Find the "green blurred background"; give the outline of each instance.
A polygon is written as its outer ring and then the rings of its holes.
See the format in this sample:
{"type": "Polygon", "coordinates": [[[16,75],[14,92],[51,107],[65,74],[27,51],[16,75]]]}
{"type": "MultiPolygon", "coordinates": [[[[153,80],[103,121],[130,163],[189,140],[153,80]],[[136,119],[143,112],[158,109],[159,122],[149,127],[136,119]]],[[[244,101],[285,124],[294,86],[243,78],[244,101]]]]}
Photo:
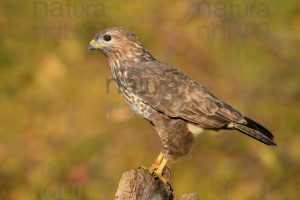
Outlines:
{"type": "Polygon", "coordinates": [[[241,200],[263,199],[276,200],[295,200],[300,198],[300,86],[300,4],[298,0],[282,1],[215,1],[183,0],[125,1],[41,0],[31,1],[1,0],[0,12],[0,200],[42,200],[113,199],[120,178],[124,171],[143,165],[149,167],[160,151],[160,140],[147,122],[133,115],[112,82],[107,60],[98,52],[89,53],[86,48],[94,35],[103,28],[114,26],[124,26],[137,34],[148,49],[159,60],[179,67],[211,90],[214,94],[272,130],[279,145],[276,149],[265,146],[236,132],[208,132],[197,138],[195,147],[187,159],[169,165],[175,190],[178,195],[198,191],[202,200],[226,199],[241,200]]]}

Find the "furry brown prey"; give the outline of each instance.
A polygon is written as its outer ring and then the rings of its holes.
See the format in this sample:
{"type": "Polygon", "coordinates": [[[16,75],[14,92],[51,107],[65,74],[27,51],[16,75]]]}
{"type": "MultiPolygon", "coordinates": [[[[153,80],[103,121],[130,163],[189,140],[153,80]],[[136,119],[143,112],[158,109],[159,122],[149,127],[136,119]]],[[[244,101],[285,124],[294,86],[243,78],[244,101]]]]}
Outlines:
{"type": "Polygon", "coordinates": [[[89,46],[89,50],[100,50],[108,59],[113,78],[129,106],[139,115],[150,122],[161,138],[162,148],[162,152],[151,169],[160,176],[167,160],[175,160],[188,154],[191,148],[195,135],[205,130],[216,130],[229,129],[236,130],[249,136],[267,145],[275,145],[272,133],[261,125],[220,100],[189,76],[178,69],[157,60],[146,50],[136,35],[123,28],[117,27],[106,29],[95,35],[89,46]]]}

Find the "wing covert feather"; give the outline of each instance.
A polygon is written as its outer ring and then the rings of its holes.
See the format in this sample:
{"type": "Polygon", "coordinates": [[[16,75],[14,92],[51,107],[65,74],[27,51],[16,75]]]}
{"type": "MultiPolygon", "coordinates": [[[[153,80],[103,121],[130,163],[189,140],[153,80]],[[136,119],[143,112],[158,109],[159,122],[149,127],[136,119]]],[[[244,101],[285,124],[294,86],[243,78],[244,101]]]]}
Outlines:
{"type": "Polygon", "coordinates": [[[207,89],[199,84],[186,74],[177,69],[165,64],[156,62],[150,62],[139,66],[134,66],[129,68],[126,73],[126,79],[125,83],[127,88],[136,95],[138,95],[144,102],[152,107],[156,110],[174,118],[181,118],[190,122],[202,125],[205,128],[220,128],[232,121],[242,123],[245,121],[243,115],[211,94],[207,89]]]}

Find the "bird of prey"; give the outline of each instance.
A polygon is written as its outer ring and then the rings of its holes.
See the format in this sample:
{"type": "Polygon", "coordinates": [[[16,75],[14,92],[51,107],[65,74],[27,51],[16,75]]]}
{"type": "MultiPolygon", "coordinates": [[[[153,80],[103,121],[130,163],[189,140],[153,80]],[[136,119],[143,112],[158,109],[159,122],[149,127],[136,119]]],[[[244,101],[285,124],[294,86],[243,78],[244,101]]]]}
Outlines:
{"type": "Polygon", "coordinates": [[[89,45],[88,50],[98,50],[107,57],[112,76],[118,88],[128,104],[134,112],[151,123],[161,140],[162,149],[160,154],[149,170],[161,178],[163,174],[165,166],[168,160],[174,161],[188,154],[194,141],[194,137],[204,130],[221,130],[225,129],[236,130],[253,138],[267,145],[276,146],[271,132],[260,124],[245,116],[240,112],[219,99],[188,75],[178,69],[157,60],[148,52],[135,34],[122,27],[112,27],[97,33],[89,45]]]}

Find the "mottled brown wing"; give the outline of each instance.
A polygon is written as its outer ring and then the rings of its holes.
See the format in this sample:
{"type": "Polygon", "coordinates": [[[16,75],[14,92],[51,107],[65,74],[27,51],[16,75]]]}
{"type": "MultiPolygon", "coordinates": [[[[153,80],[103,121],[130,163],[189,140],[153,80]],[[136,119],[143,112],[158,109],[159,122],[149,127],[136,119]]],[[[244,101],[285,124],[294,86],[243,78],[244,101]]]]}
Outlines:
{"type": "Polygon", "coordinates": [[[190,77],[179,70],[163,63],[155,62],[148,62],[138,66],[134,66],[129,68],[126,74],[126,87],[133,93],[141,98],[144,102],[160,112],[164,113],[170,117],[179,118],[201,125],[204,128],[222,128],[230,122],[236,122],[241,123],[245,122],[243,115],[208,92],[206,88],[200,85],[190,77]]]}

